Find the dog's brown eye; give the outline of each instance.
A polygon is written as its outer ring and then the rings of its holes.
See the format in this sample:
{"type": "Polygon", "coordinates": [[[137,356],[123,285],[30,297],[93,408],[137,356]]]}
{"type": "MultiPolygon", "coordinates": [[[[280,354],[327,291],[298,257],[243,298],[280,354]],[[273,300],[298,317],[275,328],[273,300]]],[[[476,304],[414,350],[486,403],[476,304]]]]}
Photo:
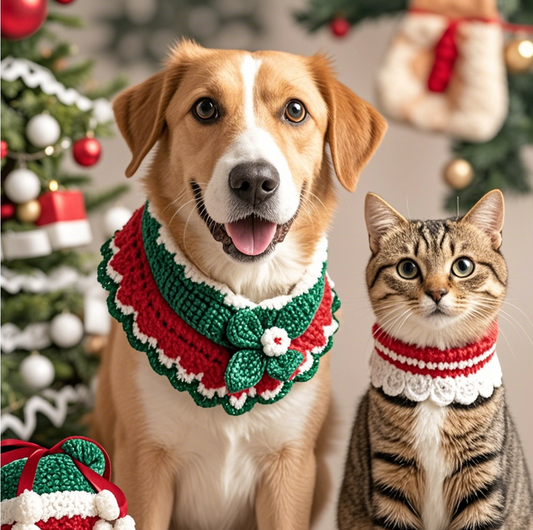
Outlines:
{"type": "Polygon", "coordinates": [[[292,100],[287,103],[285,110],[285,117],[290,121],[294,123],[298,123],[302,122],[305,118],[307,114],[304,104],[297,100],[292,100]]]}
{"type": "Polygon", "coordinates": [[[202,98],[195,103],[193,110],[195,116],[201,120],[212,120],[218,117],[218,110],[216,105],[212,99],[206,98],[202,98]]]}

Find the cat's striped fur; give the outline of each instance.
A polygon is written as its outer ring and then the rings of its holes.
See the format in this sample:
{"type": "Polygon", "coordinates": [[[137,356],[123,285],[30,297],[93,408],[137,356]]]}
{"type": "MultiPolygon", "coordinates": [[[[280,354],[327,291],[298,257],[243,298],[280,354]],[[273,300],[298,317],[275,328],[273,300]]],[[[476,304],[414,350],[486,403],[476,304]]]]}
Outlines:
{"type": "MultiPolygon", "coordinates": [[[[470,405],[451,404],[443,407],[428,400],[418,403],[401,396],[391,397],[371,385],[359,406],[353,430],[338,507],[338,521],[340,530],[533,530],[533,497],[530,478],[515,427],[506,407],[504,387],[495,388],[490,398],[480,397],[470,405]]],[[[371,301],[378,323],[385,332],[404,342],[424,347],[457,348],[481,339],[496,316],[506,294],[507,268],[499,250],[503,220],[503,197],[496,191],[488,194],[463,218],[438,221],[408,221],[373,193],[367,197],[366,216],[372,254],[367,270],[367,282],[371,301]],[[474,272],[468,278],[455,278],[449,269],[459,256],[469,257],[475,264],[474,272]],[[413,259],[420,269],[419,277],[409,280],[400,277],[395,266],[404,258],[413,259]],[[431,292],[442,292],[443,314],[435,315],[432,311],[437,303],[431,292]]]]}

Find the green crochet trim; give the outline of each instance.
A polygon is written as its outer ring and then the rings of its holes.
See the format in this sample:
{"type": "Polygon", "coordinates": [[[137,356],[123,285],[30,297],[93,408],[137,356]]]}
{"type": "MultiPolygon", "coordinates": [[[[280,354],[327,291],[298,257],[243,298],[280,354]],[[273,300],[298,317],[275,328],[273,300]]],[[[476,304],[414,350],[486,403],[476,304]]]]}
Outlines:
{"type": "MultiPolygon", "coordinates": [[[[33,491],[39,494],[70,491],[80,491],[95,493],[94,489],[74,464],[72,458],[83,463],[102,476],[105,469],[105,459],[103,454],[97,446],[85,440],[73,440],[66,441],[61,447],[67,454],[56,454],[45,456],[39,461],[33,487],[33,491]]],[[[10,463],[1,468],[1,501],[17,497],[17,490],[21,473],[28,458],[24,458],[10,463]]]]}

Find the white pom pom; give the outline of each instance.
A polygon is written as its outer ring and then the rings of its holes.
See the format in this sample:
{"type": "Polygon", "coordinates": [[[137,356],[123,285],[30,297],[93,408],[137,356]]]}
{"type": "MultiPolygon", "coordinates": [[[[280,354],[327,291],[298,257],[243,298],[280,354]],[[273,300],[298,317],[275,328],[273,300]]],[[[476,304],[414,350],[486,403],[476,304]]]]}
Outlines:
{"type": "Polygon", "coordinates": [[[108,522],[103,520],[98,520],[93,527],[93,530],[113,530],[113,526],[108,522]]]}
{"type": "Polygon", "coordinates": [[[135,530],[135,527],[136,528],[134,519],[131,516],[127,515],[125,517],[121,518],[116,521],[114,526],[114,530],[135,530]]]}
{"type": "Polygon", "coordinates": [[[37,525],[33,524],[16,523],[12,528],[12,530],[41,530],[37,525]]]}
{"type": "Polygon", "coordinates": [[[114,495],[108,490],[103,490],[97,494],[95,500],[97,511],[101,518],[108,520],[114,520],[118,518],[120,514],[120,509],[118,505],[117,501],[114,495]]]}
{"type": "Polygon", "coordinates": [[[14,516],[16,521],[19,523],[31,524],[41,520],[43,513],[42,501],[39,495],[33,491],[25,490],[17,499],[14,516]]]}

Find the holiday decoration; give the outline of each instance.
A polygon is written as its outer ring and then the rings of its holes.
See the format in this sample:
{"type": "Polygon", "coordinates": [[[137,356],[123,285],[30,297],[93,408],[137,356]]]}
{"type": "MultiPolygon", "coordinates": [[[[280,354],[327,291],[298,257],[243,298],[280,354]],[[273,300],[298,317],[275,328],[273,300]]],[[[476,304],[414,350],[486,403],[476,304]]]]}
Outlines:
{"type": "Polygon", "coordinates": [[[349,31],[351,27],[350,23],[343,17],[335,17],[330,23],[330,29],[333,35],[337,37],[344,37],[349,31]]]}
{"type": "Polygon", "coordinates": [[[54,343],[62,348],[71,348],[80,342],[83,336],[84,332],[83,324],[79,318],[75,315],[70,313],[65,313],[55,316],[52,320],[50,326],[50,337],[54,343]]]}
{"type": "Polygon", "coordinates": [[[103,221],[106,235],[110,237],[118,230],[119,230],[128,222],[132,215],[132,211],[127,208],[119,206],[117,206],[108,210],[104,215],[103,221]]]}
{"type": "Polygon", "coordinates": [[[51,342],[49,334],[49,324],[46,322],[28,324],[22,331],[13,323],[7,322],[1,326],[1,338],[2,336],[1,349],[3,353],[10,353],[17,349],[30,351],[37,350],[41,350],[50,346],[51,342]]]}
{"type": "Polygon", "coordinates": [[[122,530],[134,530],[135,522],[127,513],[127,501],[122,491],[110,481],[111,473],[110,460],[103,447],[88,438],[78,437],[68,437],[48,450],[36,444],[11,439],[2,441],[2,500],[1,505],[3,530],[55,530],[59,528],[67,528],[71,530],[109,529],[122,530]]]}
{"type": "Polygon", "coordinates": [[[326,274],[327,242],[322,241],[306,274],[291,291],[291,295],[267,300],[258,304],[232,292],[229,288],[206,277],[188,261],[156,218],[149,205],[136,212],[126,226],[101,248],[104,258],[99,268],[99,280],[109,292],[108,304],[111,314],[122,324],[132,347],[147,354],[152,367],[158,374],[165,375],[176,390],[189,392],[198,406],[211,407],[220,404],[228,414],[239,415],[251,410],[256,403],[269,404],[278,401],[289,393],[294,383],[308,381],[315,375],[322,355],[331,348],[338,324],[333,315],[340,305],[326,274]]]}
{"type": "Polygon", "coordinates": [[[0,143],[0,159],[4,159],[7,156],[8,152],[8,143],[2,140],[0,143]]]}
{"type": "Polygon", "coordinates": [[[517,74],[526,72],[532,68],[533,68],[533,42],[528,39],[513,39],[505,46],[505,60],[508,70],[512,73],[517,74]]]}
{"type": "Polygon", "coordinates": [[[390,396],[404,395],[407,399],[418,402],[429,400],[440,406],[445,406],[454,402],[463,405],[470,405],[480,397],[488,398],[502,383],[502,371],[496,352],[496,341],[499,327],[494,323],[488,335],[476,343],[460,348],[441,350],[437,348],[422,348],[404,343],[387,335],[377,324],[373,327],[375,346],[371,359],[371,378],[373,387],[382,389],[384,393],[390,396]]]}
{"type": "Polygon", "coordinates": [[[1,7],[1,32],[2,38],[13,40],[17,40],[26,38],[37,32],[42,25],[46,18],[47,12],[47,0],[2,0],[1,7]]]}
{"type": "Polygon", "coordinates": [[[322,27],[328,29],[333,21],[341,12],[354,28],[362,22],[403,14],[398,36],[394,41],[379,74],[378,85],[379,99],[389,115],[423,129],[439,130],[449,135],[453,158],[468,160],[476,177],[464,189],[452,189],[445,200],[446,210],[457,212],[457,204],[466,209],[472,206],[486,193],[495,188],[512,193],[528,193],[532,190],[529,178],[531,173],[522,154],[523,148],[532,144],[533,116],[533,67],[526,68],[524,61],[532,53],[533,31],[531,6],[524,0],[498,2],[499,14],[494,0],[478,1],[472,0],[374,0],[366,2],[359,0],[307,0],[306,7],[294,15],[311,33],[322,27]],[[513,70],[513,59],[504,58],[503,34],[509,43],[507,53],[520,61],[513,70]]]}
{"type": "Polygon", "coordinates": [[[5,203],[1,205],[1,219],[3,220],[12,218],[15,215],[16,209],[15,205],[11,203],[5,203]]]}
{"type": "Polygon", "coordinates": [[[3,185],[6,196],[15,203],[25,203],[35,199],[38,197],[41,190],[41,186],[39,178],[34,172],[26,168],[19,168],[10,172],[6,178],[3,185]]]}
{"type": "Polygon", "coordinates": [[[85,245],[90,243],[92,239],[91,229],[86,216],[83,195],[80,191],[59,191],[43,193],[39,198],[42,213],[37,221],[37,225],[45,228],[50,238],[52,248],[55,250],[85,245]]]}
{"type": "Polygon", "coordinates": [[[18,232],[2,232],[2,239],[3,259],[10,260],[31,258],[49,255],[52,251],[50,241],[46,232],[40,229],[18,232]]]}
{"type": "Polygon", "coordinates": [[[48,114],[39,114],[30,119],[26,127],[26,135],[30,142],[35,146],[41,148],[54,144],[58,141],[61,133],[61,130],[59,124],[55,118],[48,114]]]}
{"type": "Polygon", "coordinates": [[[96,293],[94,291],[84,299],[84,324],[86,333],[97,335],[106,335],[110,332],[111,320],[107,308],[105,293],[100,287],[96,293]]]}
{"type": "Polygon", "coordinates": [[[21,375],[24,383],[30,390],[35,391],[41,390],[48,387],[53,381],[55,377],[55,371],[52,362],[46,357],[35,352],[34,352],[23,360],[20,366],[21,375]]]}
{"type": "Polygon", "coordinates": [[[474,172],[470,163],[463,159],[456,159],[448,163],[444,169],[444,174],[443,174],[445,182],[452,188],[459,190],[463,189],[470,185],[474,176],[474,172]]]}
{"type": "Polygon", "coordinates": [[[393,118],[409,122],[421,128],[442,132],[471,141],[487,141],[494,137],[501,127],[507,113],[508,97],[504,63],[502,59],[503,33],[495,3],[485,2],[479,13],[474,10],[471,0],[463,3],[464,15],[460,10],[453,20],[447,16],[445,6],[440,13],[438,3],[430,12],[424,7],[428,0],[412,0],[408,13],[378,75],[378,91],[384,111],[393,118]],[[429,63],[423,59],[431,54],[433,58],[429,63]]]}
{"type": "Polygon", "coordinates": [[[101,147],[98,141],[94,138],[90,137],[86,137],[78,140],[74,144],[72,149],[73,157],[77,163],[83,166],[91,166],[97,163],[101,155],[101,147]]]}
{"type": "Polygon", "coordinates": [[[38,200],[32,200],[25,203],[18,205],[16,211],[17,216],[20,221],[25,222],[32,223],[36,221],[39,217],[41,213],[41,206],[38,200]]]}

